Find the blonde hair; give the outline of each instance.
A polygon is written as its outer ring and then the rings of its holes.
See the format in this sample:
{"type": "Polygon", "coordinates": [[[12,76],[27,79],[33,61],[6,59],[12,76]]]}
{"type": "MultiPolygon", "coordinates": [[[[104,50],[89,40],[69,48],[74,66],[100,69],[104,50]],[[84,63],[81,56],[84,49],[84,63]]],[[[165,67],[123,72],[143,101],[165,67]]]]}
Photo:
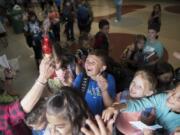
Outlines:
{"type": "Polygon", "coordinates": [[[136,72],[134,76],[135,77],[140,75],[144,80],[148,82],[149,91],[150,90],[154,92],[156,92],[157,79],[155,78],[154,74],[151,73],[151,72],[144,70],[140,70],[136,72]]]}

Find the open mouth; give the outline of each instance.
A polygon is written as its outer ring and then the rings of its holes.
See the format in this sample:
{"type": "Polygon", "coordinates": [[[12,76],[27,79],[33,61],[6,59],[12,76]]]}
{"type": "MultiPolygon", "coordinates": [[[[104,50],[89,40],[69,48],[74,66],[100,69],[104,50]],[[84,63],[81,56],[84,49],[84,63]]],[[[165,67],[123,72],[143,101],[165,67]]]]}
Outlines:
{"type": "Polygon", "coordinates": [[[91,70],[93,69],[88,69],[87,67],[86,71],[89,72],[93,71],[91,70]]]}

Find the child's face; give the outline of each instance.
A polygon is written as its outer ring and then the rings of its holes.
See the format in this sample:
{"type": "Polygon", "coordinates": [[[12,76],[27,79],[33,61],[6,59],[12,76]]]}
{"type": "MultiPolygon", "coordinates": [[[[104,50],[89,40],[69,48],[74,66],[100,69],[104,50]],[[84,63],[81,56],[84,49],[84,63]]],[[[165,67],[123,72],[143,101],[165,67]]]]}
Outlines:
{"type": "Polygon", "coordinates": [[[160,11],[160,7],[159,6],[155,6],[154,9],[155,12],[159,12],[160,11]]]}
{"type": "Polygon", "coordinates": [[[104,27],[103,25],[102,31],[103,33],[108,34],[109,32],[109,25],[105,25],[104,27]]]}
{"type": "Polygon", "coordinates": [[[144,40],[140,40],[137,44],[137,48],[139,49],[143,49],[144,47],[145,41],[144,40]]]}
{"type": "Polygon", "coordinates": [[[94,55],[88,55],[87,60],[86,58],[85,66],[86,74],[91,77],[92,77],[92,78],[97,76],[99,74],[104,71],[106,67],[102,61],[101,58],[98,57],[94,55]]]}
{"type": "Polygon", "coordinates": [[[48,122],[50,126],[50,130],[51,134],[60,135],[72,135],[72,126],[69,120],[68,120],[64,117],[62,116],[64,115],[60,115],[54,116],[55,115],[50,115],[47,113],[46,112],[46,117],[48,122]]]}
{"type": "Polygon", "coordinates": [[[33,23],[36,19],[36,18],[37,17],[33,16],[30,18],[33,23]]]}
{"type": "Polygon", "coordinates": [[[148,38],[149,40],[153,40],[156,39],[157,35],[157,32],[155,30],[151,29],[149,29],[148,32],[148,38]]]}
{"type": "Polygon", "coordinates": [[[172,91],[168,94],[168,98],[166,103],[167,105],[172,111],[180,113],[180,85],[179,85],[175,88],[176,89],[172,91]]]}
{"type": "Polygon", "coordinates": [[[130,96],[133,98],[141,98],[147,96],[149,96],[153,94],[153,92],[154,91],[150,90],[149,86],[148,81],[143,79],[141,75],[136,75],[138,76],[135,76],[130,85],[129,92],[130,92],[130,96]]]}

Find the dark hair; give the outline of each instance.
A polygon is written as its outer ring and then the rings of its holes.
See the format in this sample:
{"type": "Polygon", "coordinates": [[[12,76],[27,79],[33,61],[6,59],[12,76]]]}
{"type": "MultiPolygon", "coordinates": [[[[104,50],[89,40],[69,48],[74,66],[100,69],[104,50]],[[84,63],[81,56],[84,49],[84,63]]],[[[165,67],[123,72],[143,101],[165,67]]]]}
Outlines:
{"type": "Polygon", "coordinates": [[[78,92],[79,91],[75,89],[70,87],[62,87],[59,92],[55,95],[51,97],[47,103],[47,108],[46,112],[51,115],[57,116],[63,112],[63,116],[68,120],[71,122],[72,126],[72,134],[75,135],[80,135],[80,128],[85,125],[84,124],[87,117],[88,118],[89,115],[88,110],[86,107],[85,102],[82,97],[78,92]]]}
{"type": "Polygon", "coordinates": [[[155,8],[158,7],[159,8],[159,12],[161,12],[161,5],[159,4],[155,4],[153,7],[153,12],[155,12],[155,8]]]}
{"type": "Polygon", "coordinates": [[[174,77],[174,81],[175,85],[180,84],[180,67],[176,69],[175,72],[174,77]]]}
{"type": "Polygon", "coordinates": [[[40,99],[36,105],[30,113],[28,113],[25,121],[27,125],[33,125],[38,123],[39,122],[44,122],[42,121],[46,120],[45,114],[46,106],[46,99],[42,98],[43,99],[40,99]]]}
{"type": "Polygon", "coordinates": [[[108,63],[109,58],[106,52],[106,51],[100,49],[97,49],[90,51],[88,55],[94,55],[100,58],[105,65],[109,64],[108,63]]]}
{"type": "Polygon", "coordinates": [[[148,26],[148,30],[154,30],[158,33],[160,30],[159,24],[153,23],[148,26]]]}
{"type": "Polygon", "coordinates": [[[155,75],[157,75],[158,76],[163,74],[166,73],[171,72],[174,76],[174,69],[172,65],[167,62],[160,62],[156,64],[155,67],[155,75]]]}
{"type": "Polygon", "coordinates": [[[144,35],[140,34],[136,35],[134,42],[135,48],[136,50],[137,48],[137,44],[142,40],[144,40],[146,43],[146,37],[144,35]]]}
{"type": "Polygon", "coordinates": [[[66,69],[67,69],[68,65],[72,64],[72,62],[73,64],[75,60],[75,56],[74,58],[73,55],[68,51],[63,48],[60,48],[62,47],[58,44],[54,44],[53,47],[53,54],[56,59],[60,61],[61,61],[61,68],[66,69]]]}
{"type": "Polygon", "coordinates": [[[104,19],[101,19],[99,22],[99,29],[103,29],[104,26],[109,25],[109,24],[108,20],[104,19]]]}
{"type": "Polygon", "coordinates": [[[28,14],[28,21],[30,21],[33,16],[37,19],[38,19],[38,18],[35,12],[33,11],[29,11],[28,14]]]}

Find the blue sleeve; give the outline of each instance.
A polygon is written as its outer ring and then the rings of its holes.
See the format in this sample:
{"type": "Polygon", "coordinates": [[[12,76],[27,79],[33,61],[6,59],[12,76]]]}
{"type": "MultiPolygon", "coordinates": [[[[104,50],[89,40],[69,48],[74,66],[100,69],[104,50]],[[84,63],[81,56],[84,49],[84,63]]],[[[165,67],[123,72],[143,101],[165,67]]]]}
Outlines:
{"type": "Polygon", "coordinates": [[[157,115],[161,115],[162,111],[160,110],[167,109],[166,105],[166,101],[167,95],[166,93],[162,93],[160,94],[154,95],[150,97],[143,98],[138,100],[130,100],[127,102],[127,106],[129,106],[123,111],[134,112],[139,112],[145,110],[145,108],[155,107],[154,108],[156,109],[157,113],[157,115]]]}
{"type": "Polygon", "coordinates": [[[83,78],[83,73],[80,73],[80,74],[76,76],[75,80],[73,82],[73,87],[77,89],[79,89],[83,78]]]}
{"type": "Polygon", "coordinates": [[[114,77],[111,75],[109,73],[107,78],[108,84],[108,92],[110,96],[114,99],[116,95],[116,86],[114,77]]]}

